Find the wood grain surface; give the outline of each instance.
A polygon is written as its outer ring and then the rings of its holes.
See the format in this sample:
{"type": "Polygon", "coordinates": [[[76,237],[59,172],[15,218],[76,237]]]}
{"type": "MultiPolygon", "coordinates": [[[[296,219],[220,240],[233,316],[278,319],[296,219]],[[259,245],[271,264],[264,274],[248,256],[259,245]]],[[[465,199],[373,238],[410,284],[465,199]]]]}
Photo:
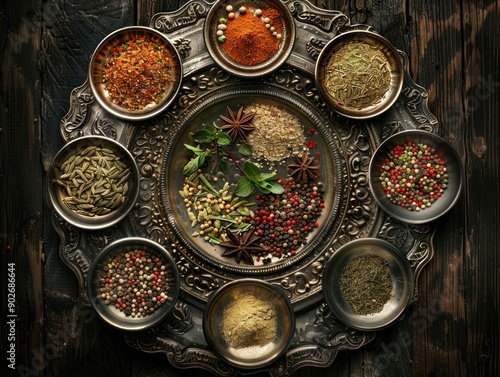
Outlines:
{"type": "MultiPolygon", "coordinates": [[[[369,0],[319,1],[312,2],[322,8],[340,10],[351,18],[352,23],[368,23],[409,56],[411,77],[428,91],[428,108],[439,120],[439,133],[457,149],[465,169],[464,192],[454,209],[436,222],[435,256],[421,273],[418,301],[395,326],[378,333],[374,341],[358,351],[340,352],[333,364],[326,368],[303,368],[293,373],[292,377],[387,376],[391,377],[424,376],[499,376],[500,240],[499,190],[500,146],[499,126],[500,114],[500,0],[429,1],[425,0],[369,0]]],[[[89,58],[97,44],[111,31],[132,24],[147,25],[153,13],[177,10],[186,1],[158,0],[1,0],[0,8],[0,164],[1,338],[1,358],[2,376],[69,377],[211,376],[202,370],[181,370],[171,367],[164,355],[142,353],[126,345],[122,333],[103,324],[90,309],[79,303],[75,276],[59,257],[59,240],[53,229],[46,190],[45,176],[52,157],[63,144],[58,123],[68,110],[70,91],[84,82],[89,58]],[[15,266],[17,317],[13,334],[8,323],[8,266],[15,266]],[[9,335],[15,335],[15,370],[8,368],[9,335]]]]}

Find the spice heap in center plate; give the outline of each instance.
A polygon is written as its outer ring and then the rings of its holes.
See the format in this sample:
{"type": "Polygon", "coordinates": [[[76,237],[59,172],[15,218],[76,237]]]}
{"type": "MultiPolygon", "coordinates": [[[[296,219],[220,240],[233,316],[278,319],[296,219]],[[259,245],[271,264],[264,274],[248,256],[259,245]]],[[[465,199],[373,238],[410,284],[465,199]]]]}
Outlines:
{"type": "Polygon", "coordinates": [[[224,51],[230,58],[239,63],[248,66],[256,65],[265,62],[277,53],[282,39],[282,30],[283,20],[279,11],[271,7],[265,9],[255,8],[249,5],[244,5],[235,10],[231,4],[226,7],[227,16],[219,19],[217,35],[218,35],[218,41],[224,51]]]}

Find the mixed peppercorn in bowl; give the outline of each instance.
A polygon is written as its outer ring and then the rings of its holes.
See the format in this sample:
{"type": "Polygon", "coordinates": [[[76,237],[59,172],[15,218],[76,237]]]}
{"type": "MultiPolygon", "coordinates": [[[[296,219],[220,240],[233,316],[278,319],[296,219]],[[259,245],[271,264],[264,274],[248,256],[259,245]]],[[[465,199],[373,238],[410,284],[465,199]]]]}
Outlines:
{"type": "Polygon", "coordinates": [[[134,237],[128,237],[112,242],[105,247],[94,260],[87,275],[87,291],[91,305],[105,322],[117,328],[130,331],[142,331],[159,323],[174,309],[179,293],[179,274],[174,260],[169,251],[159,244],[146,238],[134,237]]]}
{"type": "Polygon", "coordinates": [[[462,189],[463,173],[460,158],[455,150],[451,145],[438,135],[422,130],[415,129],[399,132],[391,136],[382,142],[372,156],[369,169],[369,180],[370,188],[379,205],[387,214],[396,219],[411,224],[420,224],[432,221],[447,213],[455,204],[462,189]]]}

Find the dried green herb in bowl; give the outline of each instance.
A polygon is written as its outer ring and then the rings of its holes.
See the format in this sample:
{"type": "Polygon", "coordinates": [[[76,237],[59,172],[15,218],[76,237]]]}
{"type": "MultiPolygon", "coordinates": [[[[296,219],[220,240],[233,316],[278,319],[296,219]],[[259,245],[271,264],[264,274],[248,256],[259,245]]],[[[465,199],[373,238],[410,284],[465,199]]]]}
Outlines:
{"type": "Polygon", "coordinates": [[[330,309],[336,318],[350,327],[365,331],[373,331],[388,327],[402,314],[411,300],[413,289],[413,272],[408,261],[400,250],[387,241],[376,238],[364,238],[351,241],[341,247],[333,254],[325,265],[322,286],[325,299],[330,309]]]}
{"type": "Polygon", "coordinates": [[[392,296],[392,283],[390,270],[387,262],[376,255],[356,256],[345,266],[340,279],[340,287],[341,295],[355,314],[366,315],[381,312],[384,306],[392,296]]]}
{"type": "Polygon", "coordinates": [[[373,32],[357,30],[340,34],[327,43],[321,52],[317,60],[315,74],[316,83],[320,92],[328,104],[340,114],[350,118],[361,119],[369,118],[379,115],[390,108],[397,99],[402,88],[403,80],[403,64],[398,52],[385,38],[373,32]]]}

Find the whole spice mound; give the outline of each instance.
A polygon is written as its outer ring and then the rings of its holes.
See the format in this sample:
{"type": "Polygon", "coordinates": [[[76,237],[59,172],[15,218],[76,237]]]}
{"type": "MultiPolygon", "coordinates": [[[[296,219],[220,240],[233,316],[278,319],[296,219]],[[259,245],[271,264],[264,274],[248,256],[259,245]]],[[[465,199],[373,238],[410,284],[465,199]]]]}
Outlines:
{"type": "Polygon", "coordinates": [[[171,68],[171,62],[165,48],[147,39],[139,39],[130,41],[118,47],[112,49],[110,57],[105,60],[103,78],[109,99],[114,103],[131,111],[142,111],[146,106],[158,104],[163,98],[166,88],[171,82],[170,72],[171,68]]]}
{"type": "Polygon", "coordinates": [[[67,207],[81,215],[92,217],[106,214],[126,201],[128,189],[128,179],[130,175],[130,170],[112,150],[95,146],[90,146],[83,150],[70,156],[61,166],[61,175],[54,181],[62,188],[65,195],[62,200],[67,207]]]}
{"type": "Polygon", "coordinates": [[[447,186],[448,182],[448,176],[445,163],[431,147],[421,143],[417,144],[410,141],[405,145],[397,145],[390,152],[381,167],[379,179],[383,187],[385,193],[392,203],[399,205],[406,208],[411,211],[418,211],[423,210],[429,207],[440,197],[447,186]]]}
{"type": "Polygon", "coordinates": [[[166,302],[168,298],[169,282],[170,278],[167,268],[167,262],[161,257],[147,250],[133,250],[133,251],[121,253],[115,257],[108,260],[103,267],[103,272],[99,278],[100,288],[100,297],[104,300],[105,304],[114,306],[128,316],[140,318],[148,315],[154,312],[166,302]]]}
{"type": "Polygon", "coordinates": [[[388,265],[382,258],[373,255],[354,257],[344,268],[340,281],[340,289],[342,297],[349,305],[354,313],[358,315],[366,315],[380,312],[392,295],[392,281],[390,271],[388,265]]]}
{"type": "Polygon", "coordinates": [[[389,62],[384,53],[377,48],[365,42],[358,41],[349,43],[341,47],[332,54],[326,65],[324,84],[325,88],[329,95],[333,97],[335,101],[344,106],[358,109],[362,109],[377,104],[383,99],[385,94],[389,89],[391,80],[391,76],[389,62]]]}
{"type": "Polygon", "coordinates": [[[228,19],[226,24],[224,24],[224,41],[221,46],[224,51],[230,58],[239,63],[245,65],[250,66],[262,63],[274,56],[279,48],[281,37],[283,20],[278,10],[271,8],[262,10],[257,12],[258,16],[254,12],[250,10],[250,6],[246,6],[244,14],[240,11],[237,17],[228,19]]]}
{"type": "Polygon", "coordinates": [[[257,157],[263,157],[272,162],[280,161],[295,153],[301,152],[305,142],[303,129],[303,125],[297,117],[272,105],[262,104],[252,104],[244,110],[249,113],[252,112],[255,114],[252,123],[255,128],[247,137],[248,143],[252,148],[253,154],[257,157]]]}
{"type": "Polygon", "coordinates": [[[251,294],[247,294],[237,298],[224,309],[221,325],[221,330],[224,337],[230,346],[237,349],[249,347],[261,347],[267,345],[275,339],[277,332],[277,314],[275,309],[267,302],[251,294]]]}
{"type": "MultiPolygon", "coordinates": [[[[265,242],[266,247],[273,257],[280,258],[294,256],[307,241],[308,235],[319,227],[319,221],[324,205],[324,188],[322,182],[296,183],[291,180],[286,180],[283,185],[286,191],[281,195],[260,195],[256,197],[258,208],[254,212],[255,216],[252,222],[256,229],[256,234],[260,235],[265,242]]],[[[268,258],[263,258],[262,262],[266,264],[270,262],[268,258]]]]}

